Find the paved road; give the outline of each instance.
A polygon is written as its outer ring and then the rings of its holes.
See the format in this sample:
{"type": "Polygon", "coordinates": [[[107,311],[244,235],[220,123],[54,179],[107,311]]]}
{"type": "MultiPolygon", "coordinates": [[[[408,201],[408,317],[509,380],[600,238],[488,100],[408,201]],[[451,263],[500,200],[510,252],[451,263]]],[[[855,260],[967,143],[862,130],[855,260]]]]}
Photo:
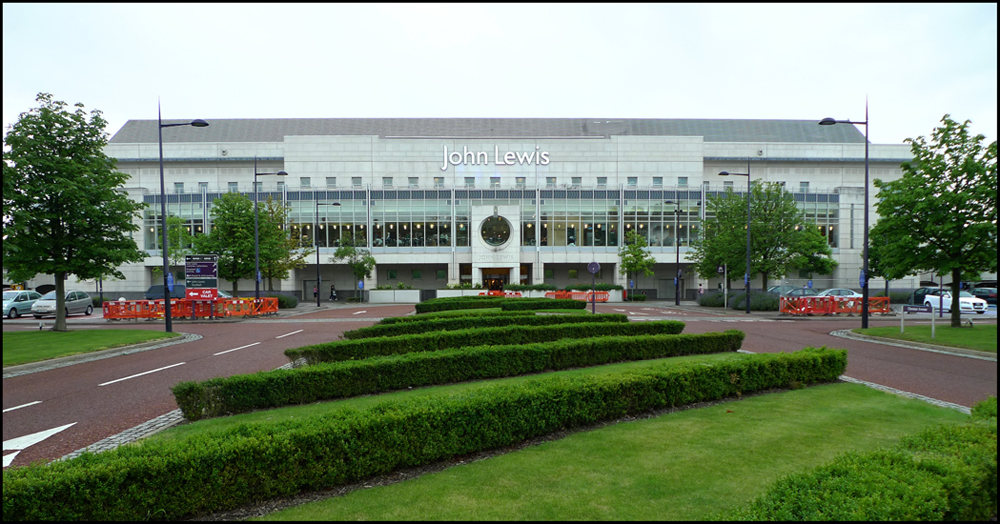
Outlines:
{"type": "MultiPolygon", "coordinates": [[[[179,382],[274,369],[288,363],[284,349],[338,339],[342,332],[371,324],[381,317],[403,315],[413,311],[413,305],[355,306],[313,311],[301,307],[293,317],[215,324],[175,322],[174,331],[201,335],[200,340],[3,380],[3,431],[5,463],[11,454],[7,444],[14,439],[63,428],[31,446],[21,441],[12,465],[24,465],[36,460],[53,460],[178,408],[168,388],[179,382]]],[[[676,308],[666,304],[632,305],[598,304],[597,312],[623,312],[635,321],[671,318],[685,321],[687,334],[738,328],[747,333],[743,348],[755,352],[795,351],[809,344],[849,349],[848,376],[966,406],[997,392],[996,362],[882,345],[830,336],[830,331],[859,327],[859,319],[833,319],[787,320],[764,314],[725,313],[693,307],[676,308]]],[[[162,323],[91,323],[73,318],[71,329],[127,328],[161,330],[162,323]]],[[[37,320],[4,321],[4,330],[37,329],[37,320]]],[[[872,320],[871,325],[898,325],[899,320],[872,320]]]]}

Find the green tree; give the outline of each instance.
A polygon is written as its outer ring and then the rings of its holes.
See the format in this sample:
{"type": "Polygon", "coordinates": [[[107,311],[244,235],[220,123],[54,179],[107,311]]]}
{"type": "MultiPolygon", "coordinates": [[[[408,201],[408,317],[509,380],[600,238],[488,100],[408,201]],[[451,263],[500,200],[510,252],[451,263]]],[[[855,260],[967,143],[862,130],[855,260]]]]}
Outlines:
{"type": "MultiPolygon", "coordinates": [[[[171,268],[178,266],[184,266],[186,262],[185,256],[193,253],[191,248],[194,238],[182,217],[171,215],[167,217],[168,257],[168,261],[171,268]]],[[[162,267],[158,266],[154,266],[151,271],[155,275],[162,275],[162,267]]],[[[183,271],[179,273],[183,276],[183,271]]]]}
{"type": "Polygon", "coordinates": [[[3,266],[13,281],[28,280],[39,274],[52,274],[55,279],[57,301],[55,331],[66,331],[65,310],[65,277],[71,273],[84,280],[107,276],[125,278],[118,267],[126,263],[142,262],[146,255],[139,249],[131,234],[140,229],[136,222],[145,204],[131,200],[122,189],[129,176],[116,170],[116,161],[104,154],[103,149],[107,143],[106,124],[99,110],[91,110],[89,120],[82,103],[75,104],[76,110],[70,111],[65,102],[53,100],[51,94],[39,93],[35,100],[41,105],[21,114],[4,136],[3,249],[3,266]]]}
{"type": "Polygon", "coordinates": [[[288,220],[289,210],[285,205],[269,197],[259,207],[260,214],[258,227],[261,276],[266,279],[268,290],[273,291],[273,279],[287,279],[291,270],[301,268],[307,265],[309,256],[314,253],[313,249],[300,247],[300,234],[291,232],[285,226],[288,220]]]}
{"type": "Polygon", "coordinates": [[[650,251],[646,249],[648,245],[646,238],[640,235],[634,230],[629,230],[626,234],[625,240],[619,251],[620,261],[619,268],[619,272],[628,278],[631,273],[637,273],[641,272],[644,276],[652,276],[654,273],[652,269],[656,262],[650,251]]]}
{"type": "MultiPolygon", "coordinates": [[[[750,278],[761,275],[761,288],[766,290],[771,277],[780,277],[792,269],[802,269],[828,275],[837,267],[832,257],[832,251],[816,225],[805,220],[805,215],[796,205],[793,195],[785,191],[780,183],[756,180],[752,183],[751,206],[751,257],[750,278]]],[[[737,272],[746,265],[746,250],[747,204],[746,195],[736,195],[730,187],[723,196],[708,198],[709,217],[704,221],[702,239],[694,243],[692,259],[699,274],[704,278],[714,276],[719,265],[726,263],[737,272]]]]}
{"type": "MultiPolygon", "coordinates": [[[[934,271],[939,276],[950,275],[952,296],[958,297],[961,280],[974,278],[981,272],[995,273],[997,269],[997,152],[996,141],[984,146],[985,135],[969,136],[969,121],[959,124],[946,114],[941,120],[942,125],[933,130],[929,144],[924,136],[904,140],[911,144],[913,161],[902,164],[903,177],[888,183],[877,178],[873,183],[879,190],[876,208],[881,217],[869,235],[886,243],[868,251],[878,253],[879,265],[889,278],[898,278],[920,271],[934,271]]],[[[951,326],[961,326],[960,307],[951,307],[951,326]]]]}
{"type": "Polygon", "coordinates": [[[232,295],[238,297],[238,280],[253,278],[255,266],[254,217],[252,200],[239,193],[228,193],[213,201],[211,210],[212,226],[209,235],[199,235],[195,237],[195,246],[200,254],[218,254],[218,277],[232,282],[232,295]]]}
{"type": "Polygon", "coordinates": [[[343,236],[340,241],[340,245],[332,257],[332,261],[341,260],[345,261],[351,270],[352,274],[356,279],[361,280],[365,278],[370,278],[376,264],[376,260],[367,248],[361,247],[367,244],[366,239],[359,238],[355,239],[353,235],[348,233],[343,236]]]}

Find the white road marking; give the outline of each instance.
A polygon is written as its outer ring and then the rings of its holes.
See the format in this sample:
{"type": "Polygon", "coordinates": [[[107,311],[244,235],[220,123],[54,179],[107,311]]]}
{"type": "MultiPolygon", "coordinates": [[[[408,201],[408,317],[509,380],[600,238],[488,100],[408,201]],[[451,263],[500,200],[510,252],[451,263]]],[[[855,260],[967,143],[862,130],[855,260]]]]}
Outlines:
{"type": "Polygon", "coordinates": [[[618,308],[614,309],[614,311],[623,312],[627,311],[624,309],[616,309],[618,308]]]}
{"type": "Polygon", "coordinates": [[[632,315],[639,315],[644,316],[648,314],[643,313],[631,312],[630,310],[629,314],[632,315]]]}
{"type": "Polygon", "coordinates": [[[30,403],[5,409],[1,412],[5,413],[11,411],[38,404],[39,404],[43,401],[35,401],[30,403]]]}
{"type": "Polygon", "coordinates": [[[216,356],[224,354],[242,349],[254,346],[260,344],[260,342],[255,343],[236,348],[220,352],[213,354],[213,356],[216,356]]]}
{"type": "Polygon", "coordinates": [[[141,373],[115,380],[100,384],[98,386],[103,386],[145,375],[174,367],[185,364],[185,362],[180,363],[164,367],[141,373]]]}
{"type": "Polygon", "coordinates": [[[365,313],[368,311],[364,310],[360,310],[362,311],[353,312],[352,315],[355,315],[365,313]]]}
{"type": "Polygon", "coordinates": [[[292,335],[296,334],[305,330],[299,330],[282,335],[281,335],[274,338],[278,339],[292,335]]]}
{"type": "Polygon", "coordinates": [[[3,451],[17,451],[3,457],[3,468],[9,467],[19,452],[52,436],[76,424],[76,422],[59,427],[50,429],[16,438],[3,442],[3,451]]]}

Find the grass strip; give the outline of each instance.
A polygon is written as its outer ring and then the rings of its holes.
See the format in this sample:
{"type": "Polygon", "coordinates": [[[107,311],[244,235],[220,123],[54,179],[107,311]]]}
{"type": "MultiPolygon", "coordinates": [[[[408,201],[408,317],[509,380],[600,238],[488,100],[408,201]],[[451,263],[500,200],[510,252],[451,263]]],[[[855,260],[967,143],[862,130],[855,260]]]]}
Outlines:
{"type": "Polygon", "coordinates": [[[528,316],[520,315],[511,316],[500,315],[465,317],[441,319],[431,319],[421,322],[411,322],[389,325],[375,325],[345,332],[342,336],[346,339],[354,340],[384,336],[395,336],[426,333],[436,331],[449,331],[474,328],[499,327],[516,325],[521,326],[543,326],[576,323],[603,323],[607,322],[628,323],[628,316],[621,314],[614,314],[558,316],[536,315],[532,314],[528,316]]]}
{"type": "Polygon", "coordinates": [[[152,440],[95,455],[87,453],[68,461],[4,471],[3,520],[93,520],[176,519],[241,506],[249,503],[336,485],[468,453],[512,445],[537,436],[654,410],[801,382],[805,384],[833,380],[846,368],[846,351],[808,348],[798,352],[782,354],[735,354],[711,364],[702,363],[649,365],[645,371],[586,377],[541,377],[515,385],[486,385],[458,397],[437,397],[380,403],[366,411],[341,410],[310,418],[232,427],[228,431],[206,433],[180,441],[152,440]]]}
{"type": "Polygon", "coordinates": [[[836,383],[748,398],[580,432],[485,460],[469,461],[399,483],[363,489],[270,514],[260,520],[570,521],[692,521],[710,519],[721,510],[737,509],[765,491],[768,485],[787,474],[806,471],[851,450],[867,451],[895,444],[899,438],[938,424],[956,425],[969,418],[961,413],[854,384],[836,383]]]}
{"type": "Polygon", "coordinates": [[[904,329],[904,333],[900,333],[898,327],[878,327],[863,329],[858,328],[851,331],[861,334],[880,337],[975,350],[993,353],[997,353],[997,324],[979,324],[972,327],[965,326],[957,328],[946,325],[935,327],[935,337],[931,339],[931,327],[927,325],[907,325],[904,329]]]}
{"type": "Polygon", "coordinates": [[[492,328],[478,328],[391,337],[379,337],[357,340],[339,341],[288,349],[284,353],[292,362],[302,357],[310,365],[325,362],[349,360],[359,360],[375,356],[439,350],[458,347],[469,347],[485,345],[508,345],[550,342],[565,338],[579,338],[629,335],[678,334],[684,329],[684,323],[679,321],[657,321],[655,322],[631,323],[570,324],[546,326],[508,326],[492,328]]]}
{"type": "Polygon", "coordinates": [[[3,367],[19,365],[108,349],[145,342],[181,336],[176,333],[166,333],[162,331],[121,329],[88,329],[63,332],[49,331],[3,331],[3,367]]]}
{"type": "Polygon", "coordinates": [[[733,331],[692,335],[662,335],[568,339],[544,344],[468,347],[320,364],[289,370],[277,370],[216,378],[201,382],[181,382],[172,388],[177,404],[190,421],[251,411],[416,387],[513,376],[578,367],[593,366],[617,362],[738,351],[745,333],[733,331]]]}

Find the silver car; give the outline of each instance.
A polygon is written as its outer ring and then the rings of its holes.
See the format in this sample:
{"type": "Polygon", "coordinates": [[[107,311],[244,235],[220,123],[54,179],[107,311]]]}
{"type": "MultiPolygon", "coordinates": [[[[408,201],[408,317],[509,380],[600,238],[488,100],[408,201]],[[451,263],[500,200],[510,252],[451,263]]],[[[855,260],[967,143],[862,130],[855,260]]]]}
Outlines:
{"type": "Polygon", "coordinates": [[[8,290],[3,292],[3,315],[9,318],[17,318],[22,314],[26,314],[30,312],[32,306],[42,295],[36,291],[8,290]]]}
{"type": "MultiPolygon", "coordinates": [[[[80,291],[67,291],[66,296],[65,305],[66,315],[82,313],[90,316],[93,312],[93,302],[90,296],[86,292],[80,291]]],[[[36,318],[41,318],[44,316],[56,316],[56,291],[51,291],[43,296],[35,302],[31,309],[32,314],[36,318]]]]}

